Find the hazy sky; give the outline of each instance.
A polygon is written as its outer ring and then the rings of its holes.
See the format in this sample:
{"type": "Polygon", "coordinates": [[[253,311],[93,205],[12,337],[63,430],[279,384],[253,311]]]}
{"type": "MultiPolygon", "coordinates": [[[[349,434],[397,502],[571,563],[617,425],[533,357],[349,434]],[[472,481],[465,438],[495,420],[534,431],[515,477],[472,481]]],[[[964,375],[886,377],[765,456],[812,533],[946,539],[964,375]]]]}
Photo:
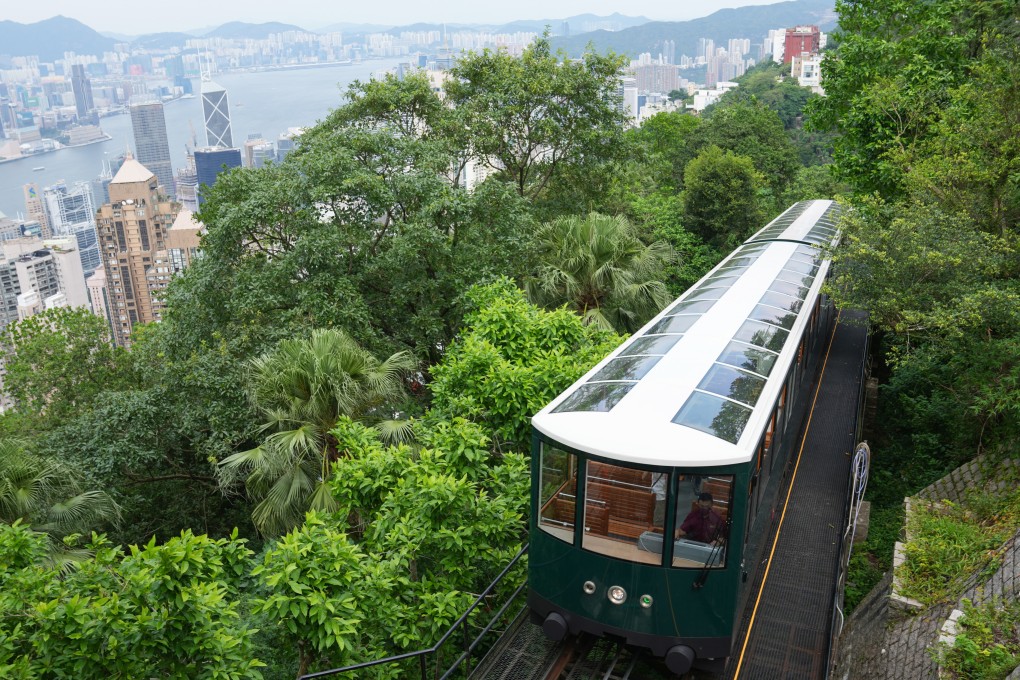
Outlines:
{"type": "Polygon", "coordinates": [[[176,0],[169,2],[146,3],[135,0],[51,0],[29,1],[1,0],[0,19],[30,24],[59,14],[79,20],[98,31],[135,35],[167,31],[183,31],[216,26],[229,21],[261,22],[274,21],[293,24],[311,30],[341,22],[401,25],[420,21],[462,23],[503,23],[518,19],[559,19],[583,13],[607,15],[617,12],[632,16],[644,16],[652,20],[684,20],[705,16],[721,8],[768,4],[779,0],[645,0],[641,2],[618,0],[520,0],[508,2],[486,2],[482,0],[447,0],[435,3],[418,0],[345,1],[332,3],[322,0],[176,0]],[[161,11],[148,16],[138,8],[150,8],[161,11]]]}

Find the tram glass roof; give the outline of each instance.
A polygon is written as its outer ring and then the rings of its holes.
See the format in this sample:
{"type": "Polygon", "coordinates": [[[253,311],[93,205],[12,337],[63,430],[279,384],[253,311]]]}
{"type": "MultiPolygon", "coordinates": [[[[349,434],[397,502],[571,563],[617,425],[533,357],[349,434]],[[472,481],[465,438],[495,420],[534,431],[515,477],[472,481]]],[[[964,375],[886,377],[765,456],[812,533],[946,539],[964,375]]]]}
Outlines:
{"type": "MultiPolygon", "coordinates": [[[[663,420],[657,420],[644,429],[639,421],[665,416],[667,422],[706,434],[723,444],[736,445],[761,400],[775,401],[767,382],[783,356],[787,357],[797,350],[786,346],[794,330],[809,295],[816,295],[822,281],[815,281],[823,261],[819,246],[833,243],[836,205],[826,200],[797,203],[750,239],[675,302],[534,419],[541,431],[548,415],[557,413],[576,419],[586,413],[604,413],[611,421],[618,406],[626,412],[615,426],[589,419],[577,429],[575,445],[590,442],[584,448],[625,457],[625,451],[607,451],[620,428],[632,425],[628,447],[642,446],[639,440],[654,437],[650,430],[662,432],[663,420]],[[650,414],[669,407],[663,401],[673,402],[671,413],[650,414]],[[635,394],[634,406],[626,406],[630,394],[635,394]],[[689,334],[696,324],[698,333],[689,334]]],[[[630,457],[640,462],[651,462],[667,452],[635,454],[630,457]]],[[[654,449],[663,445],[654,441],[647,444],[654,449]]],[[[715,464],[735,461],[714,459],[715,464]]]]}

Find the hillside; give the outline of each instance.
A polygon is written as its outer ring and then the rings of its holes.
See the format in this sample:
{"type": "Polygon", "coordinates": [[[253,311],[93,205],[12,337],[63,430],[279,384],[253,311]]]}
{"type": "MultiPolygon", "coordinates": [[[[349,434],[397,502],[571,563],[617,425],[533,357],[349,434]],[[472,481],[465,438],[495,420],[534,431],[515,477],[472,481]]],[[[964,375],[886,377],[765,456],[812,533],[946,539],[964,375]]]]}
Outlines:
{"type": "Polygon", "coordinates": [[[633,57],[644,52],[655,54],[661,51],[663,40],[674,40],[676,54],[696,55],[699,38],[711,38],[718,45],[732,38],[750,38],[752,43],[760,41],[771,29],[803,24],[816,24],[824,31],[830,31],[835,27],[837,18],[833,0],[792,0],[774,4],[721,10],[706,17],[684,22],[652,22],[618,31],[601,31],[554,38],[552,44],[555,49],[562,49],[572,56],[580,56],[590,43],[600,53],[608,49],[633,57]]]}

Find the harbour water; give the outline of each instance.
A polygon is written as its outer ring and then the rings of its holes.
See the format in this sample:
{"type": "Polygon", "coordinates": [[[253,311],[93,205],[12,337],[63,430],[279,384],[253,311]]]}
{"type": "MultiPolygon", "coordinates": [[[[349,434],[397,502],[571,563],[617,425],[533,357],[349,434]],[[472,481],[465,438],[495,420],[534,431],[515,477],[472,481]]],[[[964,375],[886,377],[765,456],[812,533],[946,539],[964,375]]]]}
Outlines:
{"type": "MultiPolygon", "coordinates": [[[[348,85],[355,80],[365,81],[396,66],[400,60],[388,59],[331,67],[277,71],[224,73],[216,76],[215,81],[227,90],[230,106],[232,133],[235,146],[240,146],[249,135],[259,133],[271,142],[288,128],[313,125],[342,103],[348,85]]],[[[64,179],[69,185],[79,181],[90,181],[100,174],[104,162],[134,147],[130,116],[125,114],[101,119],[101,128],[112,138],[104,142],[31,156],[12,162],[0,163],[0,212],[13,217],[25,211],[22,185],[32,182],[43,188],[64,179]]],[[[172,162],[175,170],[184,165],[187,145],[191,145],[193,135],[199,147],[206,144],[201,97],[172,101],[164,106],[172,162]]],[[[196,96],[199,83],[194,81],[196,96]]]]}

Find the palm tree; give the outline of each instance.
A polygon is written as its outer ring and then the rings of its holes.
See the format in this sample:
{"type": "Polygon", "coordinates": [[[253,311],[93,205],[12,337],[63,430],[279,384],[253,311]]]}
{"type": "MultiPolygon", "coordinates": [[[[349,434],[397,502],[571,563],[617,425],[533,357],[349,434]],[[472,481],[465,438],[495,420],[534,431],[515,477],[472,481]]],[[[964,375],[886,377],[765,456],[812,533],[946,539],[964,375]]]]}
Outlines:
{"type": "Polygon", "coordinates": [[[660,279],[664,265],[673,258],[671,247],[661,241],[646,245],[635,235],[629,222],[622,216],[612,217],[592,212],[587,217],[569,216],[544,224],[539,233],[541,265],[535,275],[526,282],[527,295],[533,303],[550,308],[565,305],[582,316],[585,323],[622,332],[633,332],[670,301],[669,291],[660,279]]]}
{"type": "Polygon", "coordinates": [[[246,487],[251,496],[259,500],[252,515],[256,527],[265,535],[279,535],[300,524],[309,509],[332,511],[338,507],[329,487],[334,462],[348,452],[338,450],[338,443],[331,433],[342,416],[373,423],[378,427],[392,431],[392,422],[384,418],[383,406],[401,396],[403,389],[402,376],[416,367],[409,353],[399,352],[380,362],[339,329],[318,329],[308,338],[281,341],[274,350],[252,361],[250,367],[249,396],[255,409],[264,417],[263,432],[271,432],[258,448],[233,454],[220,462],[228,483],[235,474],[246,474],[246,487]]]}
{"type": "Polygon", "coordinates": [[[64,536],[75,533],[88,533],[103,522],[120,520],[120,509],[109,495],[101,491],[83,491],[72,470],[59,462],[39,456],[29,451],[24,442],[9,438],[0,441],[0,521],[9,524],[20,522],[34,530],[48,535],[51,540],[50,560],[56,563],[66,563],[85,553],[66,549],[61,540],[64,536]]]}

